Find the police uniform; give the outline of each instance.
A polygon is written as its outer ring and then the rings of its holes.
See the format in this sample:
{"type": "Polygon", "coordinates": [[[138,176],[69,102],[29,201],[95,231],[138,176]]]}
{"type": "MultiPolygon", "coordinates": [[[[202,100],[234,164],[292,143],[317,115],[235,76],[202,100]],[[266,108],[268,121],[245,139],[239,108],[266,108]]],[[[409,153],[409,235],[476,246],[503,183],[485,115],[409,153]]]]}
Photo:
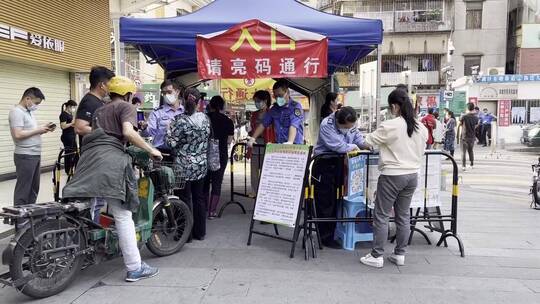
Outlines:
{"type": "Polygon", "coordinates": [[[294,144],[304,144],[303,128],[304,122],[304,112],[300,103],[290,99],[288,103],[280,107],[275,103],[266,114],[263,120],[263,126],[266,128],[273,124],[274,128],[276,140],[276,143],[284,143],[288,141],[290,125],[297,129],[296,136],[294,140],[294,144]]]}
{"type": "MultiPolygon", "coordinates": [[[[318,218],[335,218],[337,214],[337,190],[344,184],[343,159],[340,157],[316,157],[312,171],[312,180],[315,190],[315,205],[318,218]]],[[[314,155],[316,156],[328,153],[338,153],[343,154],[354,150],[364,143],[364,139],[358,128],[353,128],[345,134],[341,133],[336,123],[335,116],[335,112],[322,121],[317,143],[314,149],[314,155]]],[[[335,223],[319,223],[318,226],[323,245],[335,243],[334,239],[335,223]]]]}
{"type": "MultiPolygon", "coordinates": [[[[166,139],[167,131],[169,124],[175,117],[184,113],[184,109],[182,105],[176,110],[169,105],[164,104],[150,114],[148,121],[148,125],[146,129],[142,133],[143,136],[149,136],[153,137],[153,145],[160,151],[167,154],[171,154],[171,150],[166,143],[166,139]]],[[[172,157],[167,156],[165,161],[172,161],[172,157]]]]}

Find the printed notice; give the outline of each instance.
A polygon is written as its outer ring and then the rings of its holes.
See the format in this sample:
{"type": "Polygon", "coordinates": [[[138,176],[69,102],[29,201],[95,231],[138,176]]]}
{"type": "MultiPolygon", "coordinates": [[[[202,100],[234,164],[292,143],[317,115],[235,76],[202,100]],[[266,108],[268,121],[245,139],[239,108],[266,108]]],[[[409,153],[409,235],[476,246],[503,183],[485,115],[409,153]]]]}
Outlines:
{"type": "Polygon", "coordinates": [[[254,219],[257,220],[291,227],[295,227],[303,188],[306,168],[309,155],[309,146],[305,145],[289,145],[269,144],[266,149],[261,177],[255,206],[254,219]]]}

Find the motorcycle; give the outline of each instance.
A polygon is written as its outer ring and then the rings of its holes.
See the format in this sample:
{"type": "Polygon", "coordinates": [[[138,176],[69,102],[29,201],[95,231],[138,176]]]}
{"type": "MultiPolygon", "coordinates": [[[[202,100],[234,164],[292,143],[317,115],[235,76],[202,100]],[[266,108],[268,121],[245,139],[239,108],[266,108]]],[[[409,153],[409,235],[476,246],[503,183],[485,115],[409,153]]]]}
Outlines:
{"type": "MultiPolygon", "coordinates": [[[[117,233],[114,226],[114,219],[106,213],[101,214],[99,223],[94,223],[90,217],[91,207],[90,201],[73,200],[62,201],[3,208],[0,217],[4,217],[4,223],[15,225],[19,228],[2,255],[2,263],[9,266],[9,271],[0,275],[0,283],[15,287],[25,295],[35,298],[45,298],[59,293],[68,287],[81,269],[121,255],[117,233]]],[[[189,206],[173,194],[173,190],[180,189],[185,185],[185,178],[174,164],[154,162],[145,151],[129,146],[128,151],[132,157],[134,166],[139,170],[138,193],[140,204],[137,212],[133,214],[139,248],[144,245],[156,256],[166,256],[178,252],[188,240],[193,226],[193,217],[189,206]]]]}
{"type": "Polygon", "coordinates": [[[532,196],[532,201],[530,207],[537,210],[540,210],[540,157],[537,164],[535,164],[531,165],[533,173],[532,182],[532,184],[530,192],[532,196]]]}

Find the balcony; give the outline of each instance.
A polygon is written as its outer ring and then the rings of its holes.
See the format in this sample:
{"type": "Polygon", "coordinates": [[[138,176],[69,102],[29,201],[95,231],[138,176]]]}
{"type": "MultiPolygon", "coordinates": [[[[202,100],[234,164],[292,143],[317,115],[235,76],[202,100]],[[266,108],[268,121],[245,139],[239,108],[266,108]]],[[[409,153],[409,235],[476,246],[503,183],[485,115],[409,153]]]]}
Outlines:
{"type": "MultiPolygon", "coordinates": [[[[440,84],[439,73],[438,71],[429,71],[427,72],[411,72],[410,76],[411,84],[414,85],[435,85],[440,84]]],[[[405,75],[401,72],[394,73],[381,73],[381,86],[394,86],[400,83],[406,83],[405,75]]]]}
{"type": "Polygon", "coordinates": [[[452,31],[452,22],[450,18],[444,17],[442,11],[438,10],[434,10],[432,11],[413,11],[363,12],[354,12],[353,17],[360,18],[379,19],[383,21],[383,27],[385,32],[403,33],[406,32],[424,32],[447,31],[452,31]]]}

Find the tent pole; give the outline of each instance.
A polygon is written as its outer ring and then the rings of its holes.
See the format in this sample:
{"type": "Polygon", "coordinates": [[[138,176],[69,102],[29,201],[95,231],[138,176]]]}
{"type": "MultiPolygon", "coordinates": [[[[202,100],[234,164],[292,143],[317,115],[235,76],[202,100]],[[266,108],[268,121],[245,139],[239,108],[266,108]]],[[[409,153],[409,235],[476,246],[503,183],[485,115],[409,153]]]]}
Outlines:
{"type": "Polygon", "coordinates": [[[335,88],[334,81],[335,73],[332,73],[330,81],[331,81],[331,92],[335,92],[335,88]]]}
{"type": "Polygon", "coordinates": [[[382,61],[382,49],[381,44],[377,45],[377,73],[376,78],[377,76],[376,83],[376,104],[375,108],[376,122],[376,126],[379,127],[381,120],[380,122],[381,98],[381,83],[382,61]]]}
{"type": "Polygon", "coordinates": [[[114,43],[114,53],[115,69],[115,74],[121,76],[126,76],[125,66],[124,43],[120,41],[119,17],[114,16],[112,20],[113,25],[114,43]]]}

